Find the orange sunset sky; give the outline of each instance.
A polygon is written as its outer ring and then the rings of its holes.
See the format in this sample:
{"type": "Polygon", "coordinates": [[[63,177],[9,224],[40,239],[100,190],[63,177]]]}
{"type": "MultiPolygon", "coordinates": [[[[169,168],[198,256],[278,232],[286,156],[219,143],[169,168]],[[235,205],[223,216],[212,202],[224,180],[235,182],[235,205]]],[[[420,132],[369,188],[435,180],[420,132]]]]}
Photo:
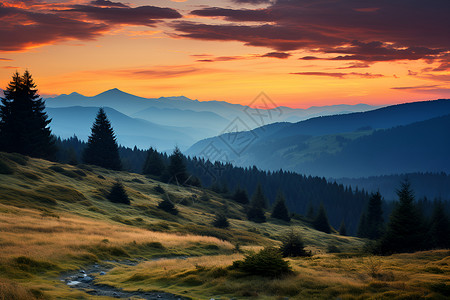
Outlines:
{"type": "Polygon", "coordinates": [[[263,0],[176,0],[91,1],[71,0],[8,0],[0,2],[0,87],[5,88],[14,71],[31,70],[42,96],[73,93],[75,91],[90,97],[113,87],[143,97],[177,96],[182,95],[203,101],[216,100],[247,104],[263,90],[279,105],[303,108],[322,105],[363,103],[379,105],[450,97],[450,2],[446,0],[323,0],[319,1],[263,0]]]}

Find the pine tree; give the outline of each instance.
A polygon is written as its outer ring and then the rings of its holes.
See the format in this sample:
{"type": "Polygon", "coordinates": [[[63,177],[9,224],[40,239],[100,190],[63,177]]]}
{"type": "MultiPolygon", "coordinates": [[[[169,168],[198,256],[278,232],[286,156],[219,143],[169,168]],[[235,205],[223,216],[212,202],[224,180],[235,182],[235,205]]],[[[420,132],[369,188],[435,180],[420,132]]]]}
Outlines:
{"type": "Polygon", "coordinates": [[[121,170],[122,166],[119,155],[117,143],[113,128],[104,111],[103,108],[100,108],[96,117],[96,119],[91,129],[92,132],[89,138],[87,146],[83,153],[83,161],[88,164],[91,164],[114,170],[121,170]]]}
{"type": "Polygon", "coordinates": [[[161,156],[155,149],[151,148],[148,149],[147,154],[146,160],[144,164],[143,170],[143,174],[149,175],[160,176],[164,172],[165,168],[165,166],[161,156]]]}
{"type": "Polygon", "coordinates": [[[365,238],[368,236],[368,224],[365,210],[361,215],[360,218],[358,226],[357,235],[358,237],[365,238]]]}
{"type": "Polygon", "coordinates": [[[45,112],[45,104],[38,94],[35,84],[30,73],[26,70],[22,78],[17,71],[4,91],[5,97],[1,98],[0,113],[0,151],[15,152],[34,157],[49,159],[53,159],[56,151],[55,140],[48,125],[51,121],[45,112]]]}
{"type": "Polygon", "coordinates": [[[266,197],[263,192],[261,184],[259,183],[257,186],[256,190],[252,196],[252,197],[251,201],[252,205],[257,206],[263,209],[267,209],[268,205],[268,202],[266,197]]]}
{"type": "Polygon", "coordinates": [[[369,200],[366,218],[367,226],[367,233],[366,237],[370,239],[379,239],[383,232],[383,218],[382,203],[382,199],[381,194],[378,192],[372,194],[369,200]]]}
{"type": "Polygon", "coordinates": [[[347,231],[344,220],[341,223],[339,230],[339,234],[343,236],[347,236],[347,231]]]}
{"type": "Polygon", "coordinates": [[[442,201],[435,201],[434,207],[431,221],[430,232],[433,247],[439,248],[446,249],[450,248],[450,222],[449,218],[445,212],[445,208],[442,201]]]}
{"type": "Polygon", "coordinates": [[[116,181],[107,197],[107,199],[114,203],[130,204],[130,200],[121,182],[117,181],[116,181]]]}
{"type": "Polygon", "coordinates": [[[235,191],[232,197],[233,200],[239,203],[244,204],[248,204],[249,202],[249,200],[248,195],[246,190],[242,189],[238,186],[235,191]]]}
{"type": "Polygon", "coordinates": [[[321,231],[327,233],[331,233],[331,228],[329,224],[328,218],[324,207],[323,204],[321,204],[319,209],[318,214],[313,222],[313,226],[316,230],[321,231]]]}
{"type": "Polygon", "coordinates": [[[382,254],[386,254],[408,252],[413,252],[418,250],[422,250],[426,248],[426,238],[423,217],[415,205],[413,192],[408,181],[404,181],[397,193],[399,200],[390,216],[390,219],[385,233],[378,243],[375,252],[382,254]]]}
{"type": "Polygon", "coordinates": [[[170,179],[174,183],[181,184],[185,184],[188,179],[188,175],[186,169],[185,158],[178,147],[175,147],[173,154],[169,157],[170,161],[170,163],[168,167],[168,171],[170,179]]]}
{"type": "Polygon", "coordinates": [[[311,256],[311,253],[304,250],[304,244],[300,234],[292,229],[282,238],[282,244],[280,248],[283,257],[294,257],[307,256],[311,256]]]}
{"type": "Polygon", "coordinates": [[[307,218],[310,220],[313,220],[315,215],[314,208],[311,202],[309,202],[308,205],[306,217],[307,218]]]}
{"type": "Polygon", "coordinates": [[[279,192],[276,199],[275,204],[272,211],[271,217],[274,218],[282,220],[288,222],[290,221],[290,218],[288,210],[286,206],[284,195],[280,192],[279,192]]]}
{"type": "Polygon", "coordinates": [[[213,226],[219,228],[227,228],[231,225],[230,224],[228,220],[228,219],[224,213],[219,212],[219,213],[216,214],[214,219],[212,223],[213,226]]]}

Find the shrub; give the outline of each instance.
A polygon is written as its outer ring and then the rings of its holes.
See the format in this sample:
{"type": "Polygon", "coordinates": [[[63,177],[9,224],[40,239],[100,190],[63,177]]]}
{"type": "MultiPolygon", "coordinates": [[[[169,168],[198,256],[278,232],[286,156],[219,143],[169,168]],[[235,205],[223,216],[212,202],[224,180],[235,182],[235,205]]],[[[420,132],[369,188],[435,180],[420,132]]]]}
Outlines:
{"type": "Polygon", "coordinates": [[[219,228],[227,228],[231,225],[230,224],[225,214],[221,213],[217,213],[212,223],[213,226],[219,228]]]}
{"type": "Polygon", "coordinates": [[[164,187],[163,189],[159,183],[158,185],[153,188],[153,189],[156,193],[163,194],[165,193],[164,187]]]}
{"type": "Polygon", "coordinates": [[[311,256],[311,252],[307,251],[304,250],[304,244],[299,233],[293,230],[290,230],[282,239],[282,244],[280,248],[283,257],[304,257],[311,256]]]}
{"type": "Polygon", "coordinates": [[[165,211],[171,214],[176,215],[178,214],[178,210],[166,194],[163,197],[163,201],[160,202],[157,207],[160,209],[165,211]]]}
{"type": "Polygon", "coordinates": [[[118,181],[113,185],[113,186],[108,196],[107,197],[108,200],[114,203],[130,204],[130,200],[122,184],[118,181]]]}
{"type": "Polygon", "coordinates": [[[267,247],[257,253],[253,253],[245,256],[244,260],[238,261],[233,262],[232,269],[240,270],[250,275],[257,275],[267,277],[278,277],[292,273],[291,267],[289,266],[289,262],[285,261],[282,256],[281,252],[277,248],[271,247],[267,247]]]}
{"type": "Polygon", "coordinates": [[[3,174],[8,175],[13,174],[13,170],[8,164],[1,160],[0,161],[0,174],[3,174]]]}

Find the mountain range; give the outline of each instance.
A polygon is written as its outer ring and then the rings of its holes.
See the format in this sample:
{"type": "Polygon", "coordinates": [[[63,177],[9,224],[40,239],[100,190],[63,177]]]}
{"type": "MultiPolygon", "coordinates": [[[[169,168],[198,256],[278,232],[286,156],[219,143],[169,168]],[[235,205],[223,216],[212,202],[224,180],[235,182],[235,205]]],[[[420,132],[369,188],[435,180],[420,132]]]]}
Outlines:
{"type": "Polygon", "coordinates": [[[391,106],[365,112],[319,117],[295,123],[280,123],[272,124],[249,131],[231,132],[196,143],[186,152],[190,155],[199,155],[207,158],[205,149],[212,147],[229,161],[241,166],[250,166],[255,165],[263,169],[274,170],[283,169],[306,174],[337,178],[371,176],[415,172],[450,172],[450,160],[448,156],[450,149],[450,100],[442,99],[441,100],[417,102],[391,106]]]}
{"type": "Polygon", "coordinates": [[[53,131],[56,135],[64,137],[76,135],[82,139],[86,139],[89,132],[85,125],[80,124],[73,116],[77,116],[90,126],[94,120],[91,110],[84,110],[80,107],[99,109],[99,107],[107,107],[114,110],[112,124],[118,135],[119,144],[130,147],[138,146],[145,149],[151,146],[163,151],[172,149],[176,144],[183,150],[202,139],[219,135],[224,132],[230,124],[238,118],[241,122],[242,128],[250,130],[270,123],[304,120],[314,116],[338,114],[374,109],[375,107],[366,104],[313,107],[306,109],[294,109],[286,107],[277,107],[265,97],[258,106],[254,101],[252,107],[229,103],[222,101],[204,101],[192,100],[183,96],[173,97],[147,98],[139,97],[116,89],[112,89],[91,97],[84,96],[78,93],[65,94],[45,99],[50,115],[58,126],[52,126],[53,131]],[[121,121],[126,121],[136,124],[132,126],[124,125],[121,121]],[[126,130],[122,131],[121,127],[135,128],[130,132],[126,130]],[[265,102],[264,108],[254,108],[259,107],[265,102]],[[138,124],[143,127],[140,131],[138,124]],[[64,121],[69,117],[71,121],[64,121]],[[144,123],[144,120],[153,124],[144,123]],[[120,118],[118,114],[123,114],[120,118]]]}

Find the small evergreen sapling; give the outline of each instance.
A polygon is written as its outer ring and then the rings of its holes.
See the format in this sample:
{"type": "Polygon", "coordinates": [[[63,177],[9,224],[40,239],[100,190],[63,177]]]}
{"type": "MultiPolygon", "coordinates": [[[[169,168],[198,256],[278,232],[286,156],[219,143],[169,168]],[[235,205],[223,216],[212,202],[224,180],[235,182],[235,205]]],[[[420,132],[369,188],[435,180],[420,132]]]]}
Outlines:
{"type": "Polygon", "coordinates": [[[108,200],[114,203],[118,203],[130,205],[130,200],[126,192],[126,191],[121,182],[117,181],[116,181],[112,187],[110,192],[107,197],[108,200]]]}

